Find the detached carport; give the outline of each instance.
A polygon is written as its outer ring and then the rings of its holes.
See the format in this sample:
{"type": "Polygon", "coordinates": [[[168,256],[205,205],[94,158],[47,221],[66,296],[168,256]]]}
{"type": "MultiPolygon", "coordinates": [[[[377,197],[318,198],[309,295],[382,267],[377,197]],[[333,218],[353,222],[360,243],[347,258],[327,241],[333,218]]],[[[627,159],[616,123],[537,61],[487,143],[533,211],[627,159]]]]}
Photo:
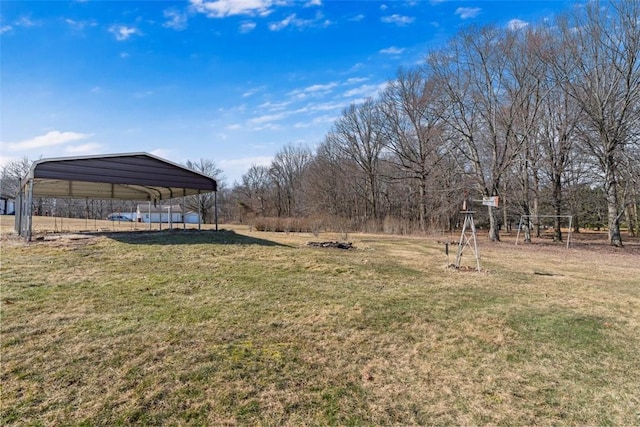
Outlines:
{"type": "MultiPolygon", "coordinates": [[[[214,192],[217,196],[217,183],[215,179],[147,153],[125,153],[106,155],[41,159],[33,163],[29,172],[22,181],[16,202],[16,233],[31,241],[32,226],[33,197],[45,197],[79,199],[87,198],[91,199],[144,200],[155,203],[159,201],[214,192]]],[[[215,197],[215,222],[217,231],[217,197],[215,197]]]]}

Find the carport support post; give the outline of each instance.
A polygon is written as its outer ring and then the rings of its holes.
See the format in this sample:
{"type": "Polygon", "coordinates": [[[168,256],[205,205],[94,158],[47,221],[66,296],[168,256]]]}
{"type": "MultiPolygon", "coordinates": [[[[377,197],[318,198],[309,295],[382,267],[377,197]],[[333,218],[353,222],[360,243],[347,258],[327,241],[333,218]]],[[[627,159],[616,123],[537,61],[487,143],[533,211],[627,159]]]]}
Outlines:
{"type": "Polygon", "coordinates": [[[15,208],[15,221],[14,228],[17,234],[22,237],[23,236],[22,227],[23,218],[24,212],[24,190],[22,186],[21,186],[17,195],[16,203],[15,208]]]}
{"type": "Polygon", "coordinates": [[[201,231],[202,216],[201,201],[201,195],[199,190],[198,193],[198,230],[201,231]]]}
{"type": "Polygon", "coordinates": [[[218,231],[218,215],[217,196],[217,191],[215,191],[214,194],[214,207],[215,225],[215,230],[218,231]]]}
{"type": "Polygon", "coordinates": [[[148,205],[148,212],[149,226],[149,230],[153,229],[152,228],[151,223],[152,223],[151,218],[152,220],[151,213],[151,200],[149,200],[148,205]]]}
{"type": "Polygon", "coordinates": [[[186,190],[183,189],[182,208],[182,214],[183,230],[186,230],[186,219],[185,221],[186,213],[186,203],[185,194],[186,190]]]}
{"type": "Polygon", "coordinates": [[[32,238],[32,217],[33,211],[32,207],[33,201],[33,179],[29,179],[29,184],[28,193],[26,199],[26,210],[25,208],[27,223],[27,241],[30,242],[32,238]]]}

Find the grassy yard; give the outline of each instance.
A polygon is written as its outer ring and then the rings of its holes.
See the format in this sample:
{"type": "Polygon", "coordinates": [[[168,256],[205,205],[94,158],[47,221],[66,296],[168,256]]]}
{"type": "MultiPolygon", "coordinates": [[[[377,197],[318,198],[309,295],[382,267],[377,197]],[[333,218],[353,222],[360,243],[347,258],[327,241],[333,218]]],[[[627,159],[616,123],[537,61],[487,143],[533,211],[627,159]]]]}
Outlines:
{"type": "MultiPolygon", "coordinates": [[[[53,236],[28,244],[8,235],[7,220],[3,217],[1,249],[1,424],[6,425],[239,425],[541,424],[640,425],[640,252],[636,246],[614,251],[603,245],[577,245],[569,250],[550,244],[513,246],[513,240],[495,244],[480,240],[483,273],[449,270],[443,245],[431,238],[348,235],[356,249],[346,250],[308,247],[307,242],[337,240],[339,235],[280,234],[254,232],[240,228],[222,231],[126,232],[109,234],[53,236]]],[[[473,266],[470,253],[462,260],[473,266]]]]}

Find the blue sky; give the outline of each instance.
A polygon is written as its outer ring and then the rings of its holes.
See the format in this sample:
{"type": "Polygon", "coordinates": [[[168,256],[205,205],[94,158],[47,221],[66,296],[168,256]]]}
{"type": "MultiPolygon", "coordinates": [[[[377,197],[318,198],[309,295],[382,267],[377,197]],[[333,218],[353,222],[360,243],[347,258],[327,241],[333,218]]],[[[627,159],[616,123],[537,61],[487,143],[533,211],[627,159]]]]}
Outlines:
{"type": "Polygon", "coordinates": [[[492,23],[505,27],[535,24],[571,7],[571,1],[411,1],[267,0],[115,1],[4,1],[0,1],[0,163],[22,158],[55,157],[145,151],[178,163],[203,158],[213,160],[223,170],[228,186],[239,180],[252,164],[267,164],[285,144],[306,144],[312,148],[320,143],[344,107],[376,95],[401,66],[412,67],[422,62],[428,51],[440,47],[463,26],[492,23]]]}

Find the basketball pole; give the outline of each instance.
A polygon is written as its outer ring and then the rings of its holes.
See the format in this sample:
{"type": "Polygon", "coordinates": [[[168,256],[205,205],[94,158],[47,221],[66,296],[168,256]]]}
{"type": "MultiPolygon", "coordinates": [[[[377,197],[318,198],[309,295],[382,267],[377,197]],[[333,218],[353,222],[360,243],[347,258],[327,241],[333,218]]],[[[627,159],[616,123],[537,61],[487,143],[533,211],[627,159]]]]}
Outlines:
{"type": "MultiPolygon", "coordinates": [[[[473,217],[474,211],[469,209],[467,201],[467,196],[465,191],[465,197],[463,204],[462,210],[460,213],[464,215],[464,221],[459,243],[458,248],[455,265],[456,270],[460,268],[460,264],[463,251],[468,247],[471,248],[476,260],[477,271],[481,273],[480,256],[477,240],[477,233],[473,217]]],[[[492,196],[490,197],[485,197],[481,200],[476,200],[486,206],[490,206],[497,208],[499,204],[499,196],[492,196]]]]}
{"type": "Polygon", "coordinates": [[[474,211],[468,210],[467,207],[467,202],[466,199],[463,203],[463,209],[461,212],[464,216],[464,221],[459,243],[456,257],[455,268],[459,270],[462,254],[467,247],[471,248],[476,260],[477,270],[479,273],[481,270],[480,261],[480,257],[477,242],[477,234],[473,217],[474,211]],[[470,236],[466,235],[470,232],[470,236]]]}

